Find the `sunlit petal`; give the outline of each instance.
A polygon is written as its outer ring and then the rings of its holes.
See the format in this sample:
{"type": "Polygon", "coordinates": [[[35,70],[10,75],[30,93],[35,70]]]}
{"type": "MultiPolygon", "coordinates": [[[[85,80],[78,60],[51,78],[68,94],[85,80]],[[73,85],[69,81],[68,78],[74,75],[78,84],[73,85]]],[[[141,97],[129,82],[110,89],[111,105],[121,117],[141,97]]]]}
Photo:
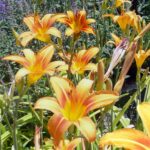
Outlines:
{"type": "Polygon", "coordinates": [[[48,129],[49,133],[53,136],[55,145],[58,145],[61,139],[63,138],[65,131],[68,131],[66,130],[70,127],[71,123],[63,117],[62,116],[58,114],[55,114],[49,119],[48,124],[48,129]]]}
{"type": "Polygon", "coordinates": [[[70,36],[75,32],[70,28],[67,28],[65,32],[65,35],[70,36]]]}
{"type": "Polygon", "coordinates": [[[15,78],[16,82],[19,82],[22,78],[30,73],[30,71],[24,68],[22,68],[16,73],[15,78]]]}
{"type": "Polygon", "coordinates": [[[118,94],[112,91],[101,91],[99,92],[98,92],[93,95],[90,95],[92,96],[88,98],[85,102],[85,104],[87,108],[87,112],[89,112],[91,110],[95,110],[93,109],[104,107],[111,104],[116,102],[117,101],[119,97],[118,94]]]}
{"type": "Polygon", "coordinates": [[[94,20],[96,19],[87,19],[87,23],[89,24],[97,22],[94,20]]]}
{"type": "Polygon", "coordinates": [[[48,29],[47,34],[50,34],[55,36],[61,38],[61,33],[57,28],[53,27],[52,27],[48,29]]]}
{"type": "Polygon", "coordinates": [[[51,81],[52,86],[56,94],[57,100],[58,100],[61,107],[65,107],[64,106],[67,100],[68,102],[69,98],[69,95],[71,91],[73,86],[71,82],[66,79],[57,77],[51,77],[50,81],[51,81]]]}
{"type": "Polygon", "coordinates": [[[89,142],[91,142],[95,140],[96,136],[96,129],[95,125],[92,120],[88,117],[84,117],[80,119],[79,120],[79,121],[74,123],[81,132],[89,142]]]}
{"type": "Polygon", "coordinates": [[[150,103],[148,102],[144,102],[140,104],[137,106],[138,115],[139,114],[141,118],[144,125],[144,127],[146,130],[149,137],[150,137],[150,103]]]}
{"type": "Polygon", "coordinates": [[[106,145],[113,145],[118,147],[122,147],[126,148],[130,150],[150,150],[150,138],[143,133],[143,132],[133,129],[122,129],[115,131],[111,133],[108,133],[101,138],[100,141],[100,146],[101,148],[105,146],[106,145]]]}
{"type": "Polygon", "coordinates": [[[27,16],[29,17],[25,17],[23,20],[30,30],[32,31],[34,23],[34,16],[27,16]]]}
{"type": "Polygon", "coordinates": [[[39,99],[38,99],[35,104],[34,107],[36,109],[45,109],[50,111],[56,114],[60,112],[60,108],[58,103],[56,99],[52,97],[44,97],[39,99]]]}

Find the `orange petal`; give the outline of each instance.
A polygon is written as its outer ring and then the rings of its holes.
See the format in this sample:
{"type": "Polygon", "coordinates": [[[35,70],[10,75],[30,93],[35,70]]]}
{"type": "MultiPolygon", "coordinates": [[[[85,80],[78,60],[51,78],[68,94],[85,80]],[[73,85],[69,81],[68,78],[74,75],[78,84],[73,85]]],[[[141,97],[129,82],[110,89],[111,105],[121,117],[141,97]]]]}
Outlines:
{"type": "Polygon", "coordinates": [[[95,140],[96,136],[96,129],[95,125],[92,120],[88,117],[83,117],[85,118],[82,118],[77,122],[74,123],[81,132],[89,142],[91,142],[95,140]]]}
{"type": "Polygon", "coordinates": [[[76,90],[75,95],[79,101],[84,101],[87,96],[88,96],[93,83],[93,81],[88,79],[82,79],[78,84],[76,87],[76,90]]]}
{"type": "Polygon", "coordinates": [[[74,20],[74,13],[71,11],[67,11],[67,13],[68,17],[72,20],[74,20]]]}
{"type": "Polygon", "coordinates": [[[93,63],[89,63],[85,66],[84,70],[86,70],[97,71],[97,65],[93,63]]]}
{"type": "Polygon", "coordinates": [[[15,78],[16,82],[19,82],[22,78],[30,73],[30,71],[24,68],[22,68],[16,73],[15,78]]]}
{"type": "Polygon", "coordinates": [[[87,107],[87,112],[91,111],[89,110],[95,110],[93,109],[104,107],[113,103],[117,101],[119,97],[118,94],[112,91],[101,91],[99,92],[98,92],[92,95],[86,100],[84,105],[87,107]]]}
{"type": "Polygon", "coordinates": [[[73,139],[67,146],[67,150],[74,150],[79,144],[80,142],[81,144],[81,138],[75,138],[77,139],[73,139]]]}
{"type": "Polygon", "coordinates": [[[3,60],[8,60],[16,62],[24,66],[27,66],[29,63],[28,62],[24,57],[15,55],[10,55],[5,57],[4,56],[3,60]]]}
{"type": "Polygon", "coordinates": [[[32,31],[34,23],[34,17],[32,16],[27,16],[29,17],[25,17],[23,20],[30,30],[32,31]]]}
{"type": "Polygon", "coordinates": [[[56,99],[52,97],[45,97],[38,99],[36,103],[35,104],[34,108],[37,109],[45,109],[53,112],[54,113],[59,113],[60,112],[60,108],[56,99]]]}
{"type": "Polygon", "coordinates": [[[37,57],[37,63],[39,63],[39,61],[44,65],[43,68],[45,66],[46,67],[50,61],[54,53],[54,49],[55,51],[54,46],[50,45],[51,46],[47,46],[43,48],[38,52],[37,57]]]}
{"type": "Polygon", "coordinates": [[[150,150],[150,138],[143,133],[143,132],[133,129],[119,129],[121,130],[117,130],[111,133],[108,133],[101,138],[100,142],[100,146],[101,148],[107,145],[113,145],[119,147],[123,147],[130,150],[150,150]]]}
{"type": "Polygon", "coordinates": [[[49,119],[48,124],[48,128],[49,134],[51,134],[53,136],[54,140],[54,144],[57,145],[58,145],[60,141],[63,137],[64,134],[66,130],[70,127],[71,123],[60,115],[59,114],[55,114],[49,119]]]}
{"type": "Polygon", "coordinates": [[[30,73],[27,77],[27,82],[29,86],[33,84],[34,83],[35,83],[42,77],[43,73],[39,73],[33,72],[34,73],[30,73]]]}
{"type": "Polygon", "coordinates": [[[150,103],[148,102],[144,102],[142,103],[137,106],[137,110],[141,118],[144,125],[144,129],[145,128],[148,135],[150,138],[150,115],[149,117],[150,113],[150,103]]]}
{"type": "Polygon", "coordinates": [[[64,106],[67,100],[68,101],[69,99],[69,95],[71,91],[73,86],[71,82],[66,79],[58,77],[51,77],[50,81],[54,90],[56,94],[57,99],[61,107],[65,107],[64,106]]]}
{"type": "Polygon", "coordinates": [[[57,28],[53,27],[51,27],[51,29],[50,27],[46,33],[49,34],[53,35],[57,37],[61,38],[61,33],[57,28]]]}
{"type": "Polygon", "coordinates": [[[99,49],[100,48],[95,47],[91,47],[93,48],[90,48],[85,52],[83,57],[82,58],[83,62],[86,62],[87,63],[98,53],[99,49]]]}
{"type": "Polygon", "coordinates": [[[91,27],[89,26],[85,28],[82,28],[82,32],[83,31],[87,33],[95,34],[94,29],[91,27]]]}

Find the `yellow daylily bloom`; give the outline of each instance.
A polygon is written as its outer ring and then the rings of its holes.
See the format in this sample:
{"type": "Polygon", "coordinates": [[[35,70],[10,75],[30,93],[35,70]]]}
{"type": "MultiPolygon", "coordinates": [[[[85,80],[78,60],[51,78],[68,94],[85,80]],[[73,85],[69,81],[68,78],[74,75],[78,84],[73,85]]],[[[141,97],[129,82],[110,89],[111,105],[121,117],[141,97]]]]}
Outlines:
{"type": "Polygon", "coordinates": [[[66,35],[69,36],[73,35],[75,36],[79,36],[80,33],[83,32],[94,34],[95,34],[94,31],[94,29],[88,25],[95,22],[95,20],[93,19],[86,19],[86,11],[84,10],[80,11],[76,11],[75,13],[71,11],[67,11],[67,16],[63,18],[57,20],[60,21],[62,23],[63,23],[69,26],[70,27],[66,29],[66,35]]]}
{"type": "Polygon", "coordinates": [[[150,111],[150,104],[149,102],[145,102],[143,103],[138,105],[137,110],[140,116],[145,128],[147,132],[147,136],[145,133],[135,129],[126,129],[128,128],[117,130],[111,133],[108,133],[101,138],[100,143],[100,147],[102,148],[108,145],[113,145],[118,147],[122,147],[127,149],[130,150],[150,150],[150,115],[149,117],[150,111]]]}
{"type": "Polygon", "coordinates": [[[28,16],[23,19],[24,22],[28,27],[30,31],[25,32],[21,34],[20,33],[19,39],[22,45],[25,46],[29,43],[28,42],[32,40],[33,39],[37,39],[43,42],[47,42],[46,43],[50,42],[50,34],[60,38],[61,37],[61,33],[57,28],[53,27],[53,25],[57,19],[61,18],[65,16],[64,14],[46,14],[41,20],[39,15],[32,16],[28,16]]]}
{"type": "Polygon", "coordinates": [[[77,86],[74,86],[74,85],[70,80],[58,77],[51,77],[50,81],[55,92],[56,96],[56,98],[52,97],[45,97],[38,100],[35,104],[35,109],[44,109],[52,111],[55,114],[49,119],[48,124],[48,130],[54,139],[55,143],[55,145],[58,145],[64,134],[71,125],[75,125],[78,128],[88,141],[94,141],[96,137],[96,130],[95,125],[93,122],[87,115],[89,112],[95,109],[104,107],[117,101],[118,97],[118,94],[112,91],[103,91],[95,92],[91,93],[91,89],[94,82],[88,79],[83,79],[79,82],[77,86]]]}
{"type": "Polygon", "coordinates": [[[29,49],[24,49],[23,52],[25,56],[26,57],[16,55],[12,55],[4,57],[3,60],[10,60],[18,63],[22,65],[23,67],[17,73],[15,77],[16,78],[16,82],[19,82],[23,77],[27,75],[27,81],[29,85],[33,84],[34,83],[41,78],[44,74],[48,74],[52,75],[57,67],[61,65],[64,65],[65,63],[61,61],[57,61],[51,62],[50,61],[54,53],[54,46],[47,46],[42,49],[36,54],[31,50],[29,49]]]}
{"type": "Polygon", "coordinates": [[[140,16],[136,15],[137,14],[133,11],[129,11],[127,12],[122,12],[121,15],[117,15],[109,14],[104,15],[104,17],[111,17],[115,23],[117,22],[121,29],[124,31],[127,29],[127,26],[131,26],[137,30],[137,32],[140,32],[141,31],[139,23],[140,23],[139,20],[140,20],[140,16]]]}
{"type": "Polygon", "coordinates": [[[122,39],[115,34],[113,33],[111,33],[112,39],[113,37],[114,43],[113,41],[109,41],[114,44],[116,45],[114,46],[118,46],[122,41],[122,39]]]}
{"type": "MultiPolygon", "coordinates": [[[[71,73],[76,74],[74,73],[82,74],[87,70],[96,70],[97,66],[93,63],[89,63],[89,61],[98,53],[99,49],[96,47],[92,47],[92,48],[87,49],[89,50],[81,50],[76,54],[74,54],[71,64],[71,73]]],[[[63,65],[65,66],[61,66],[60,69],[61,70],[68,70],[68,66],[70,65],[63,65]]],[[[70,54],[66,54],[68,60],[70,60],[71,55],[70,54]]],[[[64,59],[65,59],[63,55],[61,53],[60,56],[64,59]]]]}
{"type": "Polygon", "coordinates": [[[116,0],[115,3],[115,7],[119,7],[126,2],[129,3],[131,3],[131,1],[127,0],[116,0]]]}
{"type": "Polygon", "coordinates": [[[135,54],[135,59],[137,67],[137,68],[141,68],[146,58],[150,56],[150,49],[146,51],[142,50],[139,50],[138,53],[135,54]]]}

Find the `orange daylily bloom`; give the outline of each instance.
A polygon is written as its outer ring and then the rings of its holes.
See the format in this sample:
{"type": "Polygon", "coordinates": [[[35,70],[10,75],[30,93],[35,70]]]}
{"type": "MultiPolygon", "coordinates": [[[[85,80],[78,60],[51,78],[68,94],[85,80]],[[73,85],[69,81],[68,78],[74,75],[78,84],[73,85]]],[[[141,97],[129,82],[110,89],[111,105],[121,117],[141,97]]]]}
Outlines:
{"type": "Polygon", "coordinates": [[[141,16],[135,15],[137,14],[133,11],[129,11],[127,12],[122,12],[121,15],[117,15],[109,14],[104,15],[104,17],[111,17],[115,23],[117,22],[122,30],[124,31],[126,30],[128,25],[134,27],[135,27],[135,29],[139,32],[141,31],[139,23],[140,17],[141,16]]]}
{"type": "Polygon", "coordinates": [[[95,34],[94,31],[94,29],[88,25],[95,22],[95,20],[93,19],[86,19],[86,11],[84,10],[81,11],[77,11],[74,13],[71,11],[67,11],[67,16],[63,18],[58,19],[59,22],[60,20],[60,22],[65,24],[69,26],[70,27],[66,29],[66,33],[64,33],[68,36],[70,36],[74,34],[76,36],[78,36],[81,32],[85,32],[88,33],[95,34]]]}
{"type": "Polygon", "coordinates": [[[110,91],[103,91],[95,92],[91,93],[91,89],[94,82],[88,79],[82,79],[75,88],[74,84],[71,81],[63,78],[57,77],[51,77],[50,81],[54,90],[56,94],[56,98],[52,97],[45,97],[38,100],[35,104],[35,109],[46,109],[51,111],[55,114],[49,119],[48,124],[48,130],[54,139],[55,144],[58,145],[58,144],[63,137],[64,134],[71,125],[74,125],[78,128],[88,141],[94,141],[96,137],[96,130],[95,125],[93,122],[87,115],[90,111],[95,109],[98,108],[104,107],[117,101],[118,97],[118,94],[114,92],[110,91]]]}
{"type": "MultiPolygon", "coordinates": [[[[74,54],[71,66],[71,71],[73,74],[78,73],[78,74],[82,74],[87,70],[96,70],[97,68],[97,66],[93,63],[89,63],[90,60],[98,53],[99,49],[96,47],[92,47],[92,48],[87,49],[89,50],[81,50],[76,54],[74,54]]],[[[61,70],[68,70],[68,66],[70,65],[63,65],[65,66],[61,66],[60,69],[61,70]]],[[[68,60],[70,60],[71,55],[69,54],[66,55],[68,60]]],[[[63,57],[61,53],[60,55],[63,59],[64,57],[64,55],[63,57]]]]}
{"type": "Polygon", "coordinates": [[[61,37],[61,33],[57,28],[53,27],[53,25],[57,19],[58,19],[65,16],[64,14],[55,14],[57,15],[51,14],[46,14],[41,20],[39,15],[25,17],[23,20],[26,25],[27,25],[30,30],[30,31],[25,32],[21,34],[20,33],[19,39],[22,45],[25,46],[29,43],[28,42],[35,38],[39,40],[47,43],[50,42],[50,34],[56,36],[60,38],[61,37]]]}
{"type": "Polygon", "coordinates": [[[42,49],[36,54],[31,50],[29,49],[24,49],[23,52],[25,56],[26,57],[16,55],[12,55],[4,57],[3,60],[10,60],[18,63],[22,65],[23,67],[17,73],[15,77],[16,78],[16,82],[19,82],[23,77],[27,75],[27,81],[29,85],[33,84],[34,83],[41,78],[44,74],[48,74],[52,75],[54,73],[55,69],[61,65],[64,65],[65,63],[61,61],[57,61],[51,62],[50,61],[54,53],[54,46],[47,46],[42,49]]]}
{"type": "Polygon", "coordinates": [[[118,7],[120,7],[123,3],[128,2],[126,3],[131,3],[131,1],[127,0],[116,0],[115,2],[115,6],[118,7]]]}
{"type": "Polygon", "coordinates": [[[137,67],[137,68],[141,68],[146,58],[150,56],[150,49],[146,51],[142,50],[139,50],[138,53],[135,54],[135,59],[137,67]]]}
{"type": "Polygon", "coordinates": [[[108,133],[101,138],[100,142],[100,146],[101,148],[107,145],[113,145],[119,147],[123,147],[129,150],[150,150],[150,115],[149,117],[150,111],[150,104],[149,102],[145,102],[143,103],[138,105],[137,110],[140,116],[146,130],[147,134],[147,135],[144,133],[138,130],[134,129],[123,129],[117,130],[111,133],[108,133]]]}

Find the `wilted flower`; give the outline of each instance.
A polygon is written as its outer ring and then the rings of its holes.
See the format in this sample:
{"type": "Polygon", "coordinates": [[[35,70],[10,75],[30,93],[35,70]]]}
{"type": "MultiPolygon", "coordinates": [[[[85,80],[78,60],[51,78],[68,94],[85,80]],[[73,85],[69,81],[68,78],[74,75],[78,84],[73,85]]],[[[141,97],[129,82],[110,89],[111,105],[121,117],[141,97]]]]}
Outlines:
{"type": "MultiPolygon", "coordinates": [[[[89,63],[90,60],[98,53],[99,49],[96,47],[91,47],[93,48],[89,48],[88,50],[81,50],[76,54],[74,54],[71,64],[71,73],[76,74],[74,73],[82,74],[87,70],[96,70],[97,67],[96,66],[94,63],[89,63]]],[[[69,65],[63,65],[65,66],[61,66],[60,69],[63,70],[68,70],[69,65]]],[[[70,60],[71,55],[69,54],[65,55],[67,56],[68,60],[70,60]]],[[[63,54],[60,54],[63,59],[65,57],[61,55],[63,54]]]]}
{"type": "Polygon", "coordinates": [[[93,19],[86,19],[86,14],[85,10],[81,10],[83,11],[76,11],[75,13],[71,11],[67,11],[67,16],[63,18],[57,20],[69,26],[69,28],[67,28],[65,34],[68,36],[75,35],[73,36],[78,37],[81,32],[92,33],[90,34],[95,34],[93,28],[88,25],[95,22],[95,20],[93,19]]]}
{"type": "Polygon", "coordinates": [[[82,79],[75,88],[74,84],[70,81],[70,80],[62,78],[56,77],[51,77],[50,81],[54,90],[56,94],[56,98],[52,97],[45,97],[38,100],[35,105],[35,109],[46,109],[52,111],[54,114],[50,119],[48,123],[48,130],[49,132],[53,137],[55,141],[56,145],[58,145],[63,136],[65,132],[71,125],[75,125],[81,132],[86,138],[90,142],[95,140],[96,136],[96,130],[95,125],[92,120],[88,117],[87,116],[88,112],[97,108],[99,108],[104,107],[117,101],[118,97],[118,94],[114,92],[110,91],[101,91],[93,93],[90,92],[93,84],[93,81],[86,79],[82,79]]]}
{"type": "Polygon", "coordinates": [[[121,60],[125,53],[129,45],[129,43],[128,39],[123,39],[120,44],[116,47],[113,53],[111,61],[108,69],[105,75],[105,81],[107,79],[114,68],[121,60]]]}
{"type": "Polygon", "coordinates": [[[54,53],[54,47],[52,46],[47,46],[42,49],[36,54],[31,50],[29,49],[24,49],[23,52],[25,56],[26,57],[16,55],[12,55],[4,57],[3,60],[10,60],[18,63],[22,65],[23,67],[17,73],[15,77],[16,78],[16,82],[19,82],[23,77],[27,75],[27,81],[29,85],[33,84],[34,83],[41,78],[44,74],[48,74],[52,75],[57,67],[61,65],[64,65],[64,62],[60,61],[58,61],[50,62],[51,59],[54,53]]]}
{"type": "Polygon", "coordinates": [[[142,50],[139,50],[138,53],[135,54],[135,59],[137,67],[137,68],[141,68],[146,58],[150,56],[150,49],[146,51],[142,50]]]}
{"type": "Polygon", "coordinates": [[[53,27],[53,25],[57,19],[61,18],[65,16],[64,14],[46,14],[41,20],[39,15],[29,16],[24,18],[23,20],[26,25],[27,25],[30,30],[30,31],[25,32],[21,34],[20,33],[19,40],[20,40],[22,45],[25,46],[29,43],[28,42],[35,38],[39,40],[47,43],[50,42],[51,38],[50,39],[50,34],[60,38],[61,37],[61,33],[57,28],[53,27]]]}
{"type": "Polygon", "coordinates": [[[145,133],[135,129],[123,129],[117,130],[111,133],[108,133],[101,138],[100,143],[100,147],[102,148],[108,145],[113,145],[121,148],[122,147],[129,150],[150,150],[150,115],[149,117],[150,111],[150,103],[146,102],[148,103],[144,102],[146,103],[139,104],[137,108],[137,110],[140,116],[145,128],[147,135],[145,133]]]}

